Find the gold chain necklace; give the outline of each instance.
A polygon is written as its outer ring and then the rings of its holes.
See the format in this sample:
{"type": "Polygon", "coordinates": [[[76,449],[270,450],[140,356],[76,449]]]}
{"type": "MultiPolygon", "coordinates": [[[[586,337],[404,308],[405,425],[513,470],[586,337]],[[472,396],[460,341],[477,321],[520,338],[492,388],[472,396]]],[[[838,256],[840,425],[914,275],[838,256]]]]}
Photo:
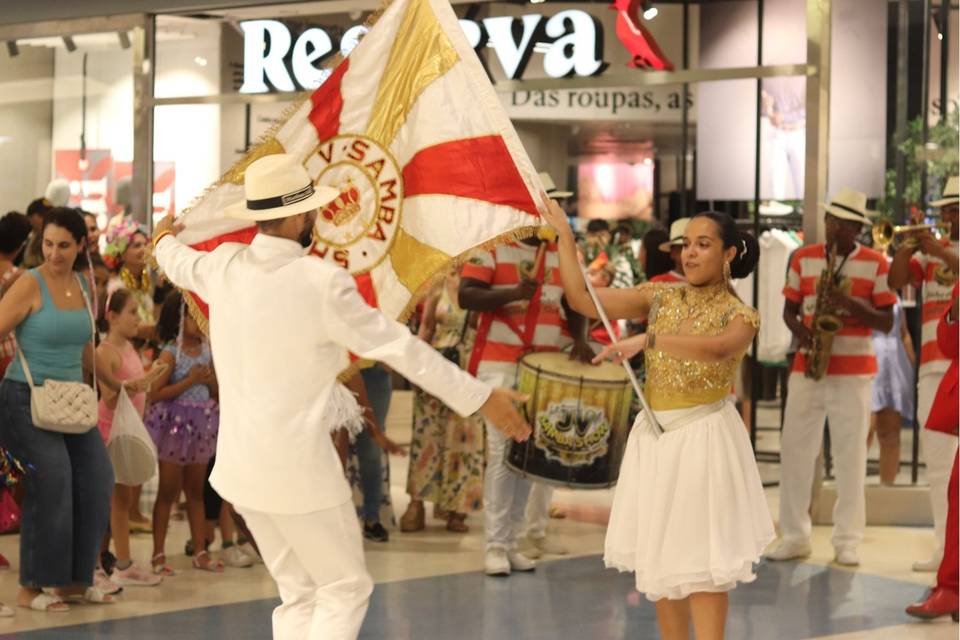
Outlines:
{"type": "Polygon", "coordinates": [[[132,291],[139,291],[148,292],[150,287],[151,281],[149,275],[148,270],[145,266],[138,281],[127,267],[122,267],[119,274],[124,287],[132,291]]]}

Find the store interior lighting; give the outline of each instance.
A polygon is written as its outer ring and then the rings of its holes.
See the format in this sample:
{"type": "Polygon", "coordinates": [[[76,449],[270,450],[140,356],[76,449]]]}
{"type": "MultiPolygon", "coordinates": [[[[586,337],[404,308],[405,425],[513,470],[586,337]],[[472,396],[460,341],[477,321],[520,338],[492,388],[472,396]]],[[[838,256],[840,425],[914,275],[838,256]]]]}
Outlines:
{"type": "Polygon", "coordinates": [[[197,65],[203,67],[207,66],[208,62],[206,58],[198,55],[199,56],[195,56],[194,61],[197,65]]]}
{"type": "Polygon", "coordinates": [[[131,47],[131,41],[127,32],[125,31],[118,31],[117,34],[121,48],[123,49],[127,49],[131,47]]]}
{"type": "Polygon", "coordinates": [[[72,37],[73,36],[63,36],[62,39],[64,45],[68,52],[72,52],[76,51],[77,47],[72,37]]]}
{"type": "Polygon", "coordinates": [[[653,6],[648,2],[643,5],[644,9],[643,14],[643,18],[648,21],[652,20],[657,17],[659,12],[657,8],[653,6]]]}
{"type": "Polygon", "coordinates": [[[10,57],[15,57],[19,55],[19,49],[15,40],[10,40],[6,42],[6,46],[10,57]]]}

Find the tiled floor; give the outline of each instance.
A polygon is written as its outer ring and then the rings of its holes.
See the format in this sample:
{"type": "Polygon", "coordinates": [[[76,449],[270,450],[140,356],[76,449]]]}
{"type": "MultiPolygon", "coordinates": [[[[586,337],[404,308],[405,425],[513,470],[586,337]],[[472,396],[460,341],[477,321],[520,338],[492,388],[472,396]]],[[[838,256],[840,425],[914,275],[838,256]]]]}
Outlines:
{"type": "MultiPolygon", "coordinates": [[[[468,521],[472,531],[465,535],[447,534],[440,521],[429,521],[426,532],[404,535],[395,532],[389,544],[367,543],[367,564],[377,584],[361,637],[373,639],[581,639],[656,638],[653,606],[633,590],[631,576],[603,569],[600,553],[611,492],[558,491],[554,502],[562,506],[568,518],[551,521],[551,536],[569,549],[569,556],[547,558],[535,573],[503,579],[486,578],[482,573],[482,519],[474,514],[468,521]]],[[[832,566],[828,529],[815,528],[812,556],[807,563],[762,564],[755,583],[741,587],[732,595],[728,634],[731,639],[945,640],[957,638],[958,626],[949,621],[918,624],[903,613],[904,606],[922,594],[932,576],[909,571],[911,561],[930,553],[933,542],[929,529],[872,527],[861,549],[863,565],[855,571],[832,566]]],[[[77,606],[68,614],[45,614],[20,609],[14,619],[0,619],[0,638],[86,639],[101,638],[193,638],[238,640],[270,637],[270,611],[277,602],[275,588],[263,568],[229,569],[221,576],[190,570],[187,558],[172,552],[181,548],[187,531],[184,522],[174,522],[168,552],[172,564],[182,572],[155,589],[130,589],[112,606],[77,606]]],[[[389,431],[400,442],[409,438],[409,398],[401,393],[395,399],[389,431]]],[[[400,514],[407,500],[402,491],[406,476],[406,459],[392,459],[393,495],[400,514]]],[[[9,603],[16,592],[16,571],[0,575],[0,597],[9,603]]],[[[150,536],[134,538],[135,557],[146,564],[150,553],[150,536]]],[[[16,563],[17,537],[0,537],[0,550],[16,563]]],[[[778,493],[774,487],[766,492],[774,508],[778,493]]]]}

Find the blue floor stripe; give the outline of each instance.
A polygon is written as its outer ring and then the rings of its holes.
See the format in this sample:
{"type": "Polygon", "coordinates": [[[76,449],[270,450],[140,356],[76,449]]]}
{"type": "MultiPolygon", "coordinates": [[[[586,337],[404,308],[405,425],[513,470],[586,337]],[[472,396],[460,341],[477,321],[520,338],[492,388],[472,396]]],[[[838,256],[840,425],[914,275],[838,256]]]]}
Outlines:
{"type": "MultiPolygon", "coordinates": [[[[599,556],[544,562],[534,574],[516,574],[509,578],[490,578],[475,572],[377,585],[361,635],[364,640],[503,640],[655,638],[656,626],[653,604],[632,594],[633,576],[603,569],[599,556]]],[[[923,590],[915,584],[809,564],[773,563],[761,565],[757,581],[732,592],[727,637],[739,640],[796,640],[903,624],[911,619],[903,613],[904,606],[919,597],[923,590]]],[[[100,638],[239,640],[269,638],[271,611],[278,601],[262,600],[235,604],[0,636],[14,640],[87,640],[100,638]]]]}

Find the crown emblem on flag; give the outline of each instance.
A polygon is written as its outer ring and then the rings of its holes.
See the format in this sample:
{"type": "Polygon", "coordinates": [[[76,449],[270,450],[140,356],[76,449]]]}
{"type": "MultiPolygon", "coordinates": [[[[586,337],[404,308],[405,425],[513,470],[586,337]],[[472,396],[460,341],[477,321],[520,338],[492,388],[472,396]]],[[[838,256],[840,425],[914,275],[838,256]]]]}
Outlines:
{"type": "Polygon", "coordinates": [[[338,227],[347,223],[359,214],[361,210],[360,201],[360,194],[358,189],[350,179],[337,186],[341,194],[321,209],[321,215],[324,219],[338,227]]]}

